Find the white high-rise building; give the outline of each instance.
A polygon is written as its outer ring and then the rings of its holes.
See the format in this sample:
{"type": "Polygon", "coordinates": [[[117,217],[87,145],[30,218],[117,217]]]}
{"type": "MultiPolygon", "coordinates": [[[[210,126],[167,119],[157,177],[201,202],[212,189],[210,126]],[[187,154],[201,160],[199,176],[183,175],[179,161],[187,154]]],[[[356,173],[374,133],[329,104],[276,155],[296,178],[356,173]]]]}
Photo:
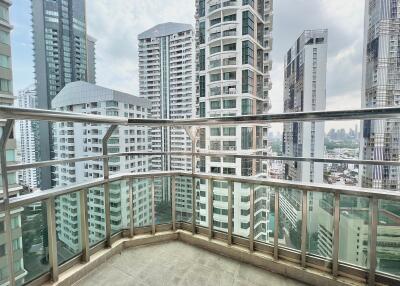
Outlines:
{"type": "MultiPolygon", "coordinates": [[[[365,9],[364,58],[363,75],[362,108],[376,108],[400,106],[400,72],[399,68],[400,38],[400,0],[389,1],[379,0],[366,0],[365,9]]],[[[362,124],[360,139],[362,158],[366,160],[383,160],[398,161],[400,157],[400,120],[364,120],[362,124]]],[[[361,169],[361,182],[363,187],[400,190],[400,168],[395,166],[370,166],[364,165],[361,169]]]]}
{"type": "MultiPolygon", "coordinates": [[[[217,117],[262,114],[267,112],[270,107],[269,91],[271,87],[270,77],[271,61],[269,56],[272,46],[272,0],[256,0],[243,1],[221,0],[196,0],[196,51],[198,52],[196,65],[197,69],[196,95],[197,117],[217,117]]],[[[243,125],[235,125],[229,126],[217,126],[210,128],[201,128],[199,134],[199,148],[216,152],[225,152],[235,154],[263,154],[267,149],[267,126],[243,125]]],[[[267,172],[261,167],[266,165],[259,161],[229,157],[200,157],[198,164],[200,171],[221,175],[254,176],[267,172]]],[[[248,236],[250,230],[249,209],[250,188],[246,185],[235,184],[233,206],[234,210],[233,219],[233,233],[242,236],[248,236]]],[[[228,225],[227,196],[227,182],[214,182],[214,206],[213,225],[216,230],[226,230],[228,225]]],[[[267,192],[256,190],[256,206],[261,206],[256,211],[255,238],[263,241],[267,239],[267,222],[268,200],[267,192]]],[[[198,196],[200,201],[196,216],[199,224],[207,226],[209,222],[207,206],[207,182],[200,181],[197,187],[198,196]]]]}
{"type": "MultiPolygon", "coordinates": [[[[306,30],[300,36],[285,56],[284,75],[284,113],[326,110],[326,83],[328,35],[328,30],[306,30]]],[[[324,157],[324,147],[325,127],[324,122],[294,122],[292,123],[284,123],[283,140],[283,155],[291,157],[324,157]]],[[[284,179],[304,182],[323,183],[323,164],[293,161],[286,161],[285,166],[284,179]]],[[[302,200],[301,193],[293,190],[287,190],[280,195],[280,206],[283,210],[285,227],[296,229],[301,218],[301,212],[302,200]]],[[[317,193],[309,197],[310,210],[315,212],[320,209],[318,205],[321,198],[317,193]]],[[[310,224],[309,232],[314,233],[318,231],[318,221],[310,224]]],[[[313,221],[315,217],[311,216],[309,221],[313,221]]]]}
{"type": "MultiPolygon", "coordinates": [[[[326,83],[328,35],[327,30],[307,30],[302,33],[293,46],[287,53],[285,57],[284,76],[284,113],[299,112],[326,110],[326,83]]],[[[284,123],[284,137],[283,152],[284,156],[301,157],[317,157],[322,158],[324,155],[324,122],[284,123]]],[[[289,180],[294,180],[304,182],[312,182],[323,183],[323,163],[291,162],[285,162],[285,178],[289,180]]]]}
{"type": "MultiPolygon", "coordinates": [[[[52,102],[56,110],[107,116],[116,116],[134,118],[148,118],[150,110],[150,102],[146,99],[109,89],[85,82],[73,82],[65,86],[52,102]]],[[[63,122],[54,124],[56,159],[93,156],[102,154],[102,140],[109,126],[96,124],[63,122]]],[[[58,236],[68,250],[73,251],[79,250],[80,237],[78,231],[79,197],[73,194],[56,199],[56,219],[58,236]]],[[[119,126],[108,141],[108,153],[133,152],[138,151],[149,152],[149,133],[147,127],[129,126],[119,126]]],[[[55,173],[57,185],[62,186],[103,177],[103,161],[78,162],[57,166],[55,173]]],[[[127,226],[129,221],[128,190],[128,181],[110,183],[111,226],[113,231],[127,226]]],[[[104,190],[101,186],[89,190],[88,198],[89,216],[89,237],[92,243],[104,238],[105,232],[104,190]]],[[[135,214],[135,226],[144,226],[151,225],[151,192],[147,190],[147,182],[140,180],[134,182],[135,214]]],[[[109,160],[109,166],[110,174],[124,172],[146,172],[149,168],[148,160],[146,156],[129,155],[121,157],[114,157],[109,160]]]]}
{"type": "MultiPolygon", "coordinates": [[[[194,90],[195,74],[194,61],[195,51],[194,31],[192,25],[170,22],[157,25],[139,35],[139,78],[140,96],[148,99],[151,103],[151,118],[158,119],[185,119],[192,118],[195,110],[195,94],[194,90]]],[[[184,128],[166,127],[151,129],[151,145],[154,152],[191,152],[191,141],[184,128]]],[[[172,170],[190,171],[192,166],[190,156],[165,155],[163,156],[152,156],[151,161],[151,169],[167,171],[172,170]]],[[[186,194],[191,190],[191,178],[177,177],[177,185],[182,186],[177,189],[177,210],[184,215],[192,212],[192,201],[186,194]]],[[[160,181],[156,180],[156,188],[164,191],[156,193],[156,201],[168,201],[170,197],[170,182],[166,180],[160,181]]]]}
{"type": "MultiPolygon", "coordinates": [[[[16,122],[17,146],[17,153],[22,164],[23,163],[32,163],[37,162],[38,157],[36,145],[38,133],[38,122],[27,120],[21,120],[16,122]]],[[[17,99],[15,103],[16,106],[22,108],[37,108],[38,106],[35,85],[30,85],[30,86],[18,92],[17,99]]],[[[37,179],[37,169],[26,169],[18,172],[18,179],[20,184],[32,188],[38,188],[37,179]]]]}

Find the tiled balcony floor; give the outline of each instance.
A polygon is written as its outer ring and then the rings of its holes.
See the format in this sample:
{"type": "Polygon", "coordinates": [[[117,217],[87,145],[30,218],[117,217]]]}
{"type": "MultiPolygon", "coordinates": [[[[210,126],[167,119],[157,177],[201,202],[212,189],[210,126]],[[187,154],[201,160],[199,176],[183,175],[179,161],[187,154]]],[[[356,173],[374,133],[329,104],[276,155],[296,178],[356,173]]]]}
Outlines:
{"type": "Polygon", "coordinates": [[[89,273],[74,285],[85,286],[91,285],[98,286],[109,285],[113,286],[126,285],[145,286],[143,285],[166,286],[174,285],[207,286],[207,285],[214,286],[232,285],[239,286],[257,286],[262,285],[285,286],[306,285],[273,273],[242,263],[233,260],[183,243],[174,241],[162,244],[133,248],[125,250],[120,254],[114,256],[101,266],[89,273]]]}

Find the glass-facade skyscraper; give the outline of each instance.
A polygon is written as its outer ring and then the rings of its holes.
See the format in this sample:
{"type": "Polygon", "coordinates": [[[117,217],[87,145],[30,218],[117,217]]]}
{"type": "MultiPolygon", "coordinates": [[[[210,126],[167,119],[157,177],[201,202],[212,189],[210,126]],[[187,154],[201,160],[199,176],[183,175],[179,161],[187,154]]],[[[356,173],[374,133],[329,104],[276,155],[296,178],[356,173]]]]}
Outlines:
{"type": "MultiPolygon", "coordinates": [[[[400,105],[400,34],[400,1],[396,0],[389,1],[381,0],[366,0],[364,52],[362,108],[368,108],[391,107],[400,105]]],[[[364,160],[385,160],[398,161],[400,157],[400,120],[365,120],[361,134],[361,153],[364,160]]],[[[393,166],[362,166],[361,171],[361,181],[363,187],[367,187],[400,190],[400,168],[393,166]]]]}
{"type": "MultiPolygon", "coordinates": [[[[66,84],[76,81],[86,81],[95,79],[95,70],[94,64],[87,65],[94,54],[94,39],[88,41],[88,38],[86,29],[85,0],[32,0],[32,7],[33,34],[34,50],[34,61],[36,88],[38,99],[38,107],[44,109],[52,109],[51,101],[66,84]]],[[[51,160],[54,156],[51,124],[45,122],[41,122],[39,129],[39,156],[41,160],[51,160]]],[[[39,182],[39,186],[43,189],[47,189],[54,185],[51,174],[51,169],[48,167],[41,169],[39,182]]]]}

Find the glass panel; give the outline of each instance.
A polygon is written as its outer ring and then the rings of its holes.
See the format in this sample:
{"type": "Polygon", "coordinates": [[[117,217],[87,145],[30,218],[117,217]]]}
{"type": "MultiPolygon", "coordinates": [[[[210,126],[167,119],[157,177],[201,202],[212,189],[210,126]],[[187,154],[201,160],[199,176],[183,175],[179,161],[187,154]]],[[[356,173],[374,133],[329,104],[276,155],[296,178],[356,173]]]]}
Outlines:
{"type": "MultiPolygon", "coordinates": [[[[13,234],[13,239],[18,237],[21,239],[23,256],[22,256],[21,250],[14,251],[14,259],[16,275],[19,279],[16,280],[18,286],[22,281],[26,283],[50,271],[48,256],[48,243],[47,220],[47,213],[46,204],[41,202],[37,202],[12,211],[11,223],[13,234]]],[[[3,286],[4,272],[2,267],[0,284],[3,286]]],[[[4,225],[1,225],[0,229],[4,230],[4,225]]]]}
{"type": "Polygon", "coordinates": [[[137,179],[133,181],[133,195],[134,217],[134,227],[138,227],[151,226],[152,224],[152,214],[151,191],[151,179],[137,179]]]}
{"type": "Polygon", "coordinates": [[[297,190],[291,189],[284,189],[280,192],[279,203],[279,232],[281,232],[283,237],[282,240],[279,240],[279,243],[291,248],[299,250],[301,249],[301,238],[302,216],[302,192],[297,190]]]}
{"type": "MultiPolygon", "coordinates": [[[[228,192],[229,188],[228,181],[213,181],[213,187],[212,185],[213,193],[213,229],[219,231],[228,232],[228,192]]],[[[234,202],[234,197],[232,201],[234,202]]]]}
{"type": "Polygon", "coordinates": [[[99,186],[97,187],[93,187],[88,190],[88,211],[89,233],[89,241],[91,246],[95,245],[100,242],[104,240],[106,235],[105,232],[105,213],[104,190],[104,186],[99,186]]]}
{"type": "Polygon", "coordinates": [[[176,221],[181,222],[185,222],[192,223],[192,202],[193,198],[192,191],[192,177],[176,177],[176,221]]]}
{"type": "Polygon", "coordinates": [[[56,228],[57,238],[57,244],[58,264],[60,265],[77,255],[80,254],[82,249],[81,244],[81,234],[80,211],[80,202],[79,191],[74,193],[65,195],[56,198],[55,203],[56,228]]]}
{"type": "Polygon", "coordinates": [[[196,224],[201,226],[208,227],[208,220],[209,222],[208,213],[208,181],[204,179],[195,179],[196,189],[196,224]]]}
{"type": "Polygon", "coordinates": [[[155,178],[155,214],[156,224],[167,224],[172,223],[172,212],[171,189],[171,177],[161,177],[159,178],[155,178]]]}
{"type": "Polygon", "coordinates": [[[255,191],[254,196],[254,240],[261,242],[267,242],[274,243],[274,215],[274,201],[275,195],[274,191],[270,187],[255,185],[254,190],[255,191]]]}
{"type": "Polygon", "coordinates": [[[334,229],[333,220],[333,214],[334,196],[333,194],[314,192],[308,192],[307,236],[307,249],[309,253],[327,258],[332,258],[333,236],[334,229]]]}
{"type": "Polygon", "coordinates": [[[234,183],[233,202],[233,215],[232,219],[233,229],[233,234],[248,238],[250,233],[250,196],[251,188],[250,184],[234,183]]]}
{"type": "Polygon", "coordinates": [[[127,180],[123,180],[119,181],[110,183],[110,210],[111,226],[111,230],[112,234],[116,233],[127,227],[129,223],[129,209],[128,205],[129,197],[128,188],[129,188],[127,180]]]}
{"type": "Polygon", "coordinates": [[[343,195],[340,198],[340,221],[339,238],[340,236],[339,245],[339,260],[348,263],[363,267],[367,267],[369,263],[369,248],[370,220],[369,199],[343,195]]]}
{"type": "Polygon", "coordinates": [[[389,201],[385,200],[379,200],[379,207],[378,229],[377,244],[377,271],[383,272],[395,275],[400,277],[400,202],[389,201]]]}

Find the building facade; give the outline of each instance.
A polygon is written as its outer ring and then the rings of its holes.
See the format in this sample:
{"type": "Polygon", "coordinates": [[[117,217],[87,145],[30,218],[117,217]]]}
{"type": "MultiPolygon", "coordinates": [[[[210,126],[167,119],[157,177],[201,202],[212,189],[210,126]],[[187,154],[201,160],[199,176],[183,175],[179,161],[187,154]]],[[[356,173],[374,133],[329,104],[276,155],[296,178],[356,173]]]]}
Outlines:
{"type": "MultiPolygon", "coordinates": [[[[38,136],[38,122],[29,120],[21,120],[16,122],[17,144],[17,151],[19,159],[22,163],[33,163],[38,161],[38,157],[36,144],[38,141],[37,134],[38,136]]],[[[17,99],[15,105],[21,108],[37,108],[37,96],[35,86],[34,84],[18,92],[17,99]]],[[[18,180],[21,185],[34,189],[38,187],[37,180],[37,169],[27,169],[18,172],[18,180]]]]}
{"type": "MultiPolygon", "coordinates": [[[[66,84],[76,81],[87,81],[95,79],[95,68],[93,64],[88,65],[93,61],[94,53],[94,47],[93,40],[88,39],[86,29],[85,0],[76,0],[72,1],[56,0],[52,1],[42,0],[32,0],[32,19],[34,51],[34,60],[35,78],[38,101],[38,107],[42,109],[52,109],[51,103],[54,98],[66,84]]],[[[39,156],[41,160],[49,160],[54,158],[51,123],[45,122],[40,122],[39,127],[39,156]]],[[[50,167],[40,168],[40,173],[39,184],[42,189],[47,189],[54,185],[52,178],[52,171],[50,167]]]]}
{"type": "MultiPolygon", "coordinates": [[[[91,84],[81,81],[67,84],[51,103],[56,110],[107,116],[116,116],[134,118],[148,118],[150,111],[150,103],[145,99],[91,84]]],[[[54,127],[55,149],[56,159],[93,156],[102,154],[102,140],[109,126],[96,124],[70,123],[56,123],[54,127]]],[[[74,194],[56,199],[56,219],[58,236],[67,250],[74,252],[80,250],[80,236],[77,231],[79,222],[79,197],[74,194]]],[[[149,152],[149,132],[147,127],[129,126],[119,126],[110,138],[108,148],[109,154],[124,152],[149,152]]],[[[103,161],[86,161],[57,166],[55,180],[58,187],[103,177],[103,161]]],[[[128,225],[129,219],[128,190],[128,182],[124,180],[110,184],[111,225],[113,230],[118,230],[128,225]]],[[[104,188],[94,188],[89,190],[88,196],[89,214],[89,237],[91,244],[104,238],[105,230],[104,195],[104,188]]],[[[151,225],[151,193],[147,189],[148,183],[141,180],[134,182],[135,211],[135,226],[142,226],[151,225]]],[[[109,166],[110,174],[122,172],[145,172],[149,170],[148,158],[144,156],[129,155],[109,159],[109,166]]]]}
{"type": "MultiPolygon", "coordinates": [[[[273,1],[268,0],[232,1],[212,0],[214,1],[196,0],[196,68],[197,72],[196,95],[197,117],[216,117],[263,114],[269,110],[270,106],[269,91],[271,87],[270,77],[271,61],[269,55],[272,48],[272,7],[273,1]]],[[[199,149],[215,152],[250,154],[262,154],[267,148],[267,126],[241,125],[206,128],[199,129],[199,149]]],[[[262,168],[263,164],[259,161],[226,156],[222,158],[216,157],[200,157],[198,163],[199,170],[207,173],[243,176],[253,176],[267,173],[262,168]]],[[[235,184],[234,189],[233,213],[234,234],[245,236],[249,234],[249,195],[250,189],[246,185],[235,184]]],[[[213,224],[215,229],[226,229],[228,225],[227,206],[226,198],[228,185],[224,182],[214,182],[214,219],[213,224]]],[[[196,187],[199,200],[197,212],[198,223],[208,225],[207,194],[207,182],[199,181],[196,187]]],[[[261,218],[266,216],[268,196],[256,196],[258,200],[266,200],[255,204],[261,208],[256,210],[256,215],[262,217],[257,221],[255,237],[265,241],[267,237],[267,222],[261,218]]]]}
{"type": "MultiPolygon", "coordinates": [[[[17,284],[23,284],[27,273],[24,267],[24,262],[22,240],[21,215],[23,208],[19,208],[11,211],[11,230],[4,227],[4,213],[0,214],[0,285],[9,285],[8,278],[9,269],[6,250],[5,232],[12,231],[13,257],[13,268],[17,284]]],[[[9,17],[9,10],[12,2],[6,0],[0,0],[0,105],[13,105],[15,98],[13,94],[12,75],[11,47],[10,40],[10,35],[12,28],[9,17]]],[[[16,164],[16,147],[15,129],[14,127],[7,142],[6,149],[6,158],[7,164],[16,164]]],[[[18,184],[16,171],[12,171],[7,173],[9,197],[13,197],[17,196],[21,193],[22,189],[18,184]]],[[[2,136],[6,122],[0,119],[0,133],[2,136]]],[[[0,176],[0,189],[1,197],[3,197],[3,182],[0,176]]]]}
{"type": "MultiPolygon", "coordinates": [[[[398,43],[400,39],[400,1],[366,0],[365,17],[363,82],[362,103],[362,108],[372,108],[400,106],[400,72],[398,65],[400,58],[400,47],[398,43]]],[[[364,160],[385,160],[398,161],[400,153],[400,120],[365,120],[362,124],[361,137],[362,155],[364,160]]],[[[362,166],[360,174],[363,187],[380,188],[396,190],[400,190],[400,168],[393,166],[362,166]]]]}
{"type": "MultiPolygon", "coordinates": [[[[151,118],[158,119],[187,119],[193,117],[195,104],[194,87],[195,77],[194,62],[195,50],[194,31],[192,25],[170,22],[157,25],[139,35],[139,80],[140,96],[149,99],[151,103],[151,118]]],[[[170,127],[163,127],[151,129],[151,138],[152,152],[190,152],[192,143],[184,128],[170,127]]],[[[152,156],[151,161],[151,169],[166,171],[173,170],[190,171],[192,167],[191,156],[165,155],[163,156],[152,156]]],[[[177,184],[181,186],[177,194],[177,209],[182,215],[191,213],[192,208],[192,202],[186,195],[187,191],[191,189],[191,178],[177,177],[177,184]]],[[[159,201],[170,199],[170,181],[157,181],[156,188],[162,188],[163,192],[155,192],[162,197],[155,198],[159,201]]]]}
{"type": "MultiPolygon", "coordinates": [[[[315,111],[326,110],[326,83],[328,34],[327,30],[307,30],[302,33],[293,46],[287,53],[285,57],[284,78],[284,113],[315,111]]],[[[325,133],[324,126],[324,122],[284,123],[283,142],[283,155],[293,157],[324,157],[324,139],[325,133]]],[[[323,183],[323,163],[291,162],[285,163],[285,178],[289,180],[323,183]]]]}

